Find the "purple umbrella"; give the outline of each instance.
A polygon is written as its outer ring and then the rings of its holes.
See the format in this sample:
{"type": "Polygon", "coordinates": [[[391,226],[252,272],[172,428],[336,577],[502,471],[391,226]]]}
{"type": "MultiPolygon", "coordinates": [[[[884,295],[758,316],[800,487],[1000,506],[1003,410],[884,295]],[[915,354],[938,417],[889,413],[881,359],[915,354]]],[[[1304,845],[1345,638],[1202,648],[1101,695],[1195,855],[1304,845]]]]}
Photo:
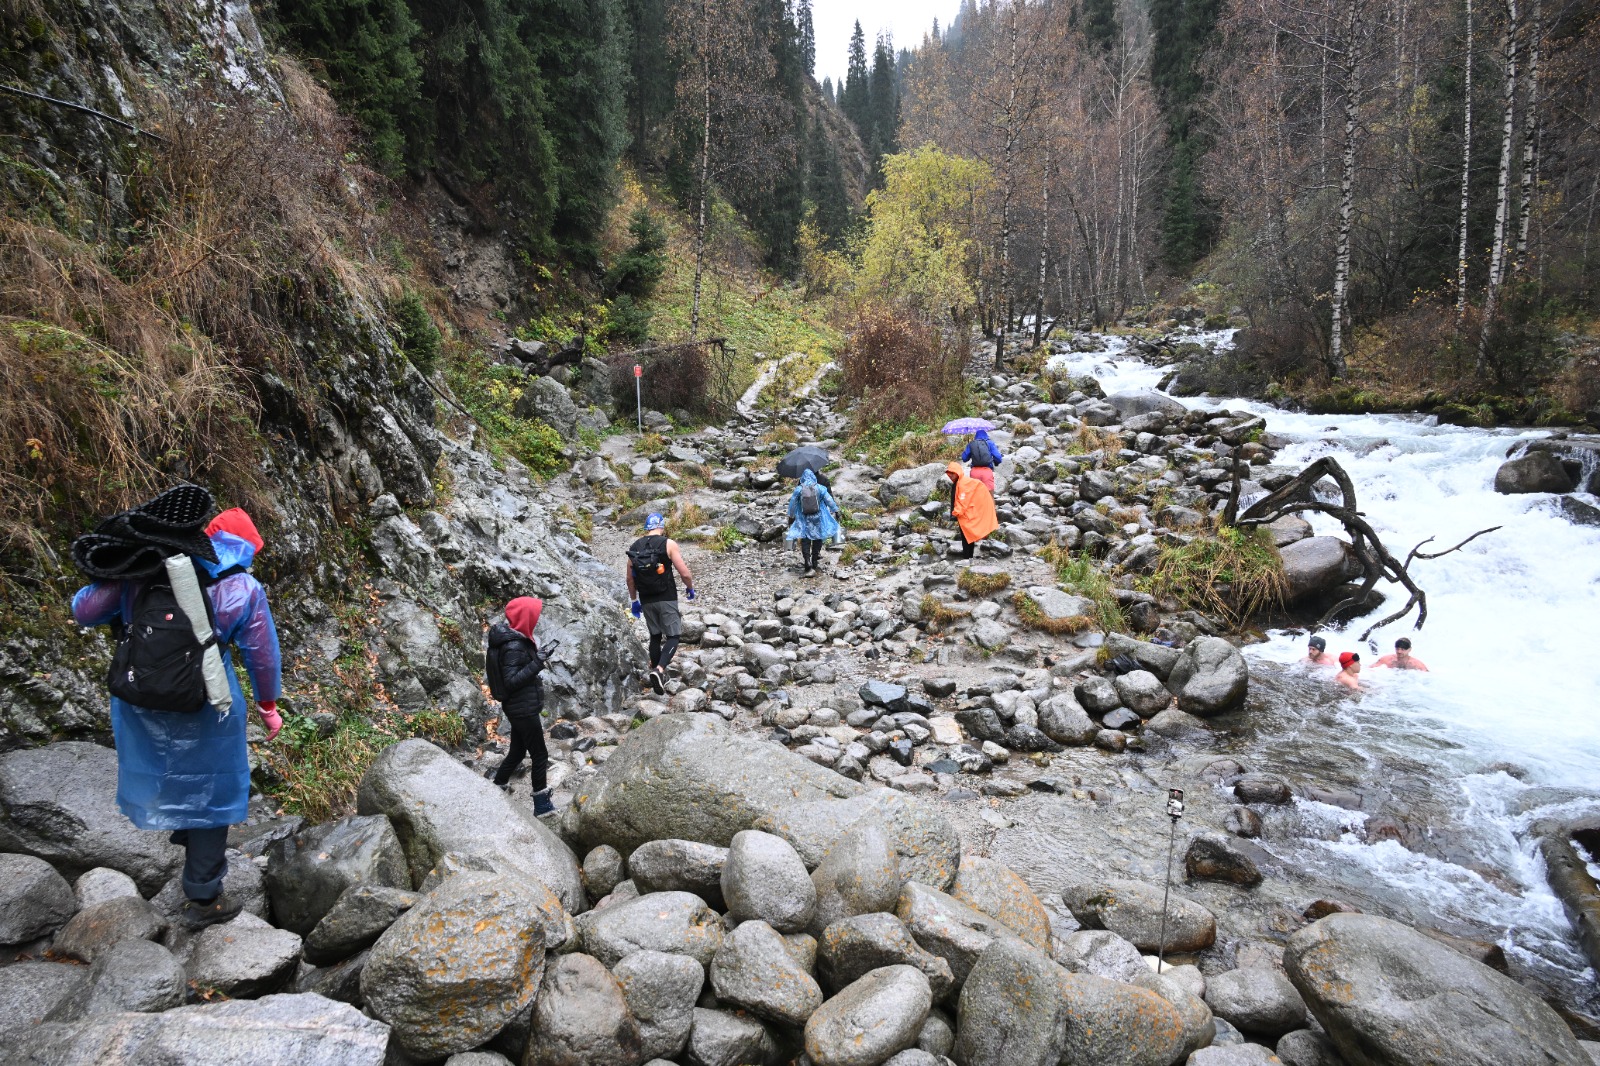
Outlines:
{"type": "Polygon", "coordinates": [[[979,430],[990,430],[995,428],[991,422],[977,417],[965,417],[948,422],[943,428],[941,432],[948,435],[960,435],[974,433],[979,430]]]}

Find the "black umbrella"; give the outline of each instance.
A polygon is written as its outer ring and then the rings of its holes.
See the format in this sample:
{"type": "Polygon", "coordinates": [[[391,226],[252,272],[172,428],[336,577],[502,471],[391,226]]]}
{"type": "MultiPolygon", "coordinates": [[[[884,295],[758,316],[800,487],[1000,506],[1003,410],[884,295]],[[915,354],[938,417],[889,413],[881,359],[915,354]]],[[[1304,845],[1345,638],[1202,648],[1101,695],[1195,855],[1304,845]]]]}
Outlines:
{"type": "Polygon", "coordinates": [[[782,477],[799,478],[804,470],[820,471],[830,462],[830,456],[825,449],[812,445],[806,445],[795,449],[785,456],[777,465],[777,473],[782,477]]]}

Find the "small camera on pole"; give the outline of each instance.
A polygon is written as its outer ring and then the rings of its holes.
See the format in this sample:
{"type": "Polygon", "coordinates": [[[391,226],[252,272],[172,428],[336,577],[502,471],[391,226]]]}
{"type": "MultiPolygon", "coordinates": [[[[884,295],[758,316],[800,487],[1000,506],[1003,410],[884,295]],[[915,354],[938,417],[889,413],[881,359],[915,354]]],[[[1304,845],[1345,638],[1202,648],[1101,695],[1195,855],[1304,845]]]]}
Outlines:
{"type": "Polygon", "coordinates": [[[1161,931],[1158,949],[1157,974],[1163,972],[1165,941],[1172,874],[1172,866],[1175,847],[1176,827],[1184,812],[1184,791],[1179,788],[1168,788],[1167,793],[1166,812],[1170,820],[1169,847],[1165,886],[1163,900],[1161,931]]]}

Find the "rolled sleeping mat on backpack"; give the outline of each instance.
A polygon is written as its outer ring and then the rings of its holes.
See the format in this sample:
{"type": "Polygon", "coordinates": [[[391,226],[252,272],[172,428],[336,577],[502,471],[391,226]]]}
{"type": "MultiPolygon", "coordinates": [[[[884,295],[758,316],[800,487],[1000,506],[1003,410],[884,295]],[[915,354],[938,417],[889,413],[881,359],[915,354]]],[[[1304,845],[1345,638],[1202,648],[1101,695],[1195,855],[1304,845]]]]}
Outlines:
{"type": "Polygon", "coordinates": [[[191,557],[179,554],[168,557],[164,562],[174,597],[188,619],[196,637],[203,647],[202,669],[208,700],[217,710],[220,717],[226,717],[231,709],[231,691],[216,643],[215,634],[191,557]]]}

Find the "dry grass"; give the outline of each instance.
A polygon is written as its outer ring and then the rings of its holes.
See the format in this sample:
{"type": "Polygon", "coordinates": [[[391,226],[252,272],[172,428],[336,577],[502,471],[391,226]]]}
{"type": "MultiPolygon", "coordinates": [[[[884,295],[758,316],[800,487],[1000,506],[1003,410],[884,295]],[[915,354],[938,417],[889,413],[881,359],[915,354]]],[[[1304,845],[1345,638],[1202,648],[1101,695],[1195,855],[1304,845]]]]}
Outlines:
{"type": "Polygon", "coordinates": [[[792,427],[786,424],[779,424],[770,429],[759,438],[759,442],[763,444],[795,445],[798,441],[798,434],[792,427]]]}
{"type": "Polygon", "coordinates": [[[957,587],[972,597],[985,597],[1004,590],[1010,586],[1012,579],[1011,573],[1003,572],[990,574],[979,572],[971,568],[962,570],[957,580],[957,587]]]}
{"type": "Polygon", "coordinates": [[[308,372],[291,341],[291,331],[341,315],[367,315],[398,289],[373,247],[393,238],[368,207],[382,181],[349,163],[350,132],[324,93],[291,62],[280,72],[290,107],[271,107],[204,83],[182,99],[152,103],[164,140],[143,145],[127,201],[132,217],[124,239],[95,241],[59,231],[50,220],[17,209],[0,216],[0,451],[0,543],[9,556],[38,564],[54,537],[79,530],[95,515],[121,507],[179,479],[208,483],[226,501],[259,506],[269,490],[259,460],[257,383],[267,372],[289,386],[287,418],[309,417],[308,372]]]}
{"type": "Polygon", "coordinates": [[[948,627],[970,616],[969,612],[952,607],[930,594],[924,595],[920,603],[920,619],[931,633],[944,633],[948,627]]]}
{"type": "Polygon", "coordinates": [[[1098,451],[1104,452],[1107,457],[1115,456],[1124,446],[1124,441],[1119,434],[1102,428],[1080,423],[1068,448],[1069,454],[1086,454],[1098,451]]]}
{"type": "Polygon", "coordinates": [[[857,403],[855,415],[858,431],[875,424],[896,424],[934,418],[949,409],[963,394],[962,372],[970,355],[964,344],[947,344],[939,330],[896,308],[876,306],[864,309],[848,329],[849,341],[841,359],[841,394],[857,403]]]}

